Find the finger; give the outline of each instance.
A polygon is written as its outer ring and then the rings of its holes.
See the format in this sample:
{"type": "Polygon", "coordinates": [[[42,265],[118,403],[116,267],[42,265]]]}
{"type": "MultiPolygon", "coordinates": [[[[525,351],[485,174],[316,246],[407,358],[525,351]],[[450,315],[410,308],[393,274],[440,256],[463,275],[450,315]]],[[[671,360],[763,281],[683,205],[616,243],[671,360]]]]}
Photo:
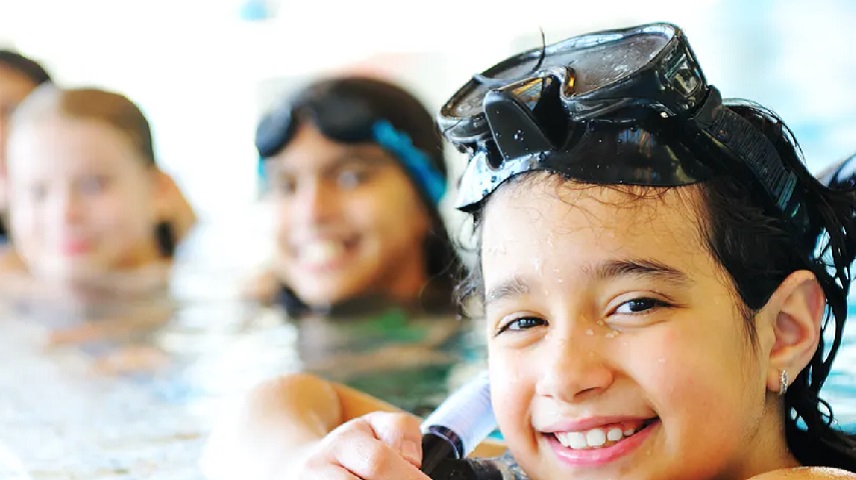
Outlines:
{"type": "MultiPolygon", "coordinates": [[[[325,440],[326,445],[324,449],[329,457],[328,463],[340,465],[359,478],[366,480],[430,480],[409,460],[402,455],[397,447],[392,447],[379,438],[370,421],[377,421],[379,429],[384,429],[397,422],[378,421],[372,418],[361,417],[344,424],[329,435],[325,440]]],[[[402,435],[384,431],[385,438],[401,438],[402,435]]]]}
{"type": "Polygon", "coordinates": [[[402,413],[395,413],[375,412],[364,416],[375,435],[379,439],[402,456],[409,462],[417,468],[421,466],[422,453],[421,448],[421,433],[419,420],[411,415],[402,413]]]}
{"type": "Polygon", "coordinates": [[[327,465],[322,467],[306,467],[293,478],[303,480],[363,480],[358,477],[340,465],[327,465]]]}

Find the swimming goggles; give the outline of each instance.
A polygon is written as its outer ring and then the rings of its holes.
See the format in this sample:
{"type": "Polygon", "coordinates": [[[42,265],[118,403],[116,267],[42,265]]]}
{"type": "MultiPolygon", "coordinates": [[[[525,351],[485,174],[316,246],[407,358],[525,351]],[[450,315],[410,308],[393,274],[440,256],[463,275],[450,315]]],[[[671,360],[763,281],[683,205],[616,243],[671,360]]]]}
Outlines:
{"type": "MultiPolygon", "coordinates": [[[[426,153],[414,145],[409,135],[375,112],[371,105],[355,96],[310,90],[307,94],[267,114],[257,126],[255,144],[262,160],[274,155],[290,141],[296,130],[295,115],[304,115],[325,137],[341,143],[374,142],[395,156],[402,164],[409,175],[434,205],[439,204],[446,191],[446,178],[433,164],[426,153]]],[[[264,170],[261,164],[260,172],[264,170]]]]}
{"type": "Polygon", "coordinates": [[[784,165],[774,145],[763,133],[723,103],[719,91],[708,83],[681,28],[670,24],[649,24],[626,29],[597,32],[576,37],[510,57],[471,79],[449,99],[438,114],[438,123],[446,138],[470,158],[461,180],[456,205],[461,210],[472,211],[504,181],[522,172],[538,170],[555,172],[585,182],[614,185],[677,186],[693,184],[724,170],[750,180],[785,217],[804,230],[809,222],[795,174],[784,165]]]}

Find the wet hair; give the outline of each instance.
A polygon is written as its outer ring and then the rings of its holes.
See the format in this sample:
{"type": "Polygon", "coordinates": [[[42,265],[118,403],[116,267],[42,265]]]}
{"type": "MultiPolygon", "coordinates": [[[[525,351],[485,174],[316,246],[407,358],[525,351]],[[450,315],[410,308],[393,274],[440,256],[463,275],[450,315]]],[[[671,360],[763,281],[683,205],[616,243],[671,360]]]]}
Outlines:
{"type": "MultiPolygon", "coordinates": [[[[16,109],[12,118],[13,129],[18,125],[36,121],[42,118],[60,115],[68,118],[92,120],[104,123],[114,128],[127,138],[143,160],[147,168],[158,169],[155,155],[150,124],[138,106],[124,95],[118,93],[97,88],[61,88],[48,83],[39,87],[24,100],[16,109]]],[[[160,222],[155,227],[153,233],[163,256],[168,257],[173,255],[176,244],[176,236],[172,225],[167,222],[160,222]]]]}
{"type": "MultiPolygon", "coordinates": [[[[755,340],[754,314],[765,305],[776,289],[787,276],[798,270],[808,270],[814,273],[826,296],[826,308],[817,349],[807,366],[797,375],[785,396],[785,431],[788,447],[801,464],[809,466],[824,466],[856,471],[856,437],[836,428],[831,406],[820,397],[820,390],[827,378],[842,341],[847,312],[847,298],[852,278],[850,269],[856,255],[856,193],[851,186],[843,185],[830,190],[805,170],[800,148],[787,126],[773,113],[755,104],[736,103],[728,107],[750,122],[771,140],[787,168],[795,173],[809,212],[810,226],[808,234],[801,235],[772,208],[760,189],[741,181],[737,176],[725,172],[697,185],[701,198],[700,206],[702,238],[711,254],[724,268],[739,299],[740,309],[746,319],[749,337],[755,340]]],[[[455,291],[462,306],[484,296],[481,272],[480,229],[486,201],[472,215],[476,246],[476,262],[455,291]]],[[[675,187],[639,187],[644,191],[664,191],[675,187]]],[[[529,173],[516,176],[512,181],[519,181],[529,173]]]]}
{"type": "Polygon", "coordinates": [[[40,64],[34,60],[14,51],[6,49],[0,49],[0,67],[4,67],[17,72],[26,77],[36,86],[46,83],[51,83],[52,79],[46,69],[40,64]]]}
{"type": "MultiPolygon", "coordinates": [[[[325,106],[351,104],[355,101],[363,105],[374,120],[384,120],[408,136],[413,146],[425,154],[434,170],[445,180],[448,176],[444,152],[444,142],[431,115],[423,104],[413,95],[401,87],[380,79],[360,76],[343,76],[322,79],[309,83],[268,113],[257,128],[256,145],[263,159],[273,156],[286,147],[300,124],[309,122],[331,140],[341,143],[331,132],[335,130],[361,130],[365,125],[342,125],[342,117],[335,118],[337,125],[327,125],[330,118],[316,113],[325,106]]],[[[458,257],[440,212],[408,168],[403,168],[420,198],[431,220],[431,228],[425,240],[425,269],[431,285],[443,292],[447,292],[448,304],[442,308],[453,305],[452,294],[455,281],[452,276],[460,270],[458,257]]],[[[278,299],[290,315],[298,316],[310,310],[286,285],[278,299]]],[[[343,142],[373,141],[357,137],[343,142]]],[[[361,123],[366,118],[355,118],[355,123],[361,123]]],[[[424,305],[428,309],[438,306],[424,305]]],[[[396,152],[389,152],[396,158],[396,152]]]]}
{"type": "Polygon", "coordinates": [[[44,117],[60,115],[72,118],[100,121],[120,131],[141,155],[147,166],[155,167],[156,163],[150,125],[143,113],[136,104],[122,94],[96,88],[60,88],[53,85],[43,85],[30,94],[19,106],[13,115],[13,125],[24,123],[44,117]]]}

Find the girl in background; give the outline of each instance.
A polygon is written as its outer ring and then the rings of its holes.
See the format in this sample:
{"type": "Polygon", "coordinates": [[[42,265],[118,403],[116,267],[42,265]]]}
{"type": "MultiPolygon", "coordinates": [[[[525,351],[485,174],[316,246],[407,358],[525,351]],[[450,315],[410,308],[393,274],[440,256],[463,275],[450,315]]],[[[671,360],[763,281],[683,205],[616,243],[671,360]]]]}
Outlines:
{"type": "Polygon", "coordinates": [[[52,82],[49,74],[41,64],[12,50],[0,49],[0,218],[0,235],[3,241],[7,240],[8,230],[6,223],[6,212],[8,205],[8,197],[6,157],[6,139],[8,135],[10,119],[14,110],[24,99],[31,92],[40,85],[52,82]]]}
{"type": "Polygon", "coordinates": [[[31,94],[13,113],[7,147],[10,202],[9,220],[18,261],[6,261],[6,274],[25,271],[34,278],[56,285],[121,291],[124,287],[139,288],[153,280],[155,285],[162,285],[165,280],[164,272],[175,247],[176,239],[185,233],[194,220],[192,211],[172,181],[157,167],[149,124],[137,106],[121,94],[92,88],[64,89],[46,84],[31,94]],[[153,273],[136,276],[133,272],[153,273]],[[181,221],[165,223],[178,217],[181,221]]]}
{"type": "Polygon", "coordinates": [[[425,107],[411,93],[386,81],[358,76],[322,78],[304,87],[264,117],[257,129],[256,142],[275,215],[275,255],[268,272],[248,290],[255,299],[280,302],[292,316],[335,312],[358,304],[399,305],[415,311],[452,312],[452,275],[457,269],[457,257],[438,209],[447,183],[442,139],[425,107]]]}

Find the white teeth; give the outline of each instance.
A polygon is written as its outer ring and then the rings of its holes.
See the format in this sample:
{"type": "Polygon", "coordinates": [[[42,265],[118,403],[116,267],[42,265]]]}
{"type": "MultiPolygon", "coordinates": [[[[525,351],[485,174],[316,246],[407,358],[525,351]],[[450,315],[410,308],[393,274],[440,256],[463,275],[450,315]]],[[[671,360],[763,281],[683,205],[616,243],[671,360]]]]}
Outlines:
{"type": "Polygon", "coordinates": [[[579,449],[587,447],[586,435],[581,432],[571,432],[567,434],[568,443],[568,447],[576,449],[579,449]]]}
{"type": "Polygon", "coordinates": [[[605,433],[600,429],[594,429],[586,432],[586,440],[589,446],[594,447],[599,447],[605,444],[607,438],[605,433]]]}
{"type": "Polygon", "coordinates": [[[345,249],[343,244],[339,242],[327,241],[316,241],[303,246],[300,250],[300,257],[302,261],[314,264],[322,264],[332,262],[343,254],[345,249]]]}
{"type": "Polygon", "coordinates": [[[599,428],[592,429],[584,432],[577,431],[571,432],[555,432],[554,435],[563,446],[573,449],[582,449],[603,447],[608,443],[612,444],[632,435],[636,432],[632,429],[623,430],[614,426],[607,431],[599,428]]]}

